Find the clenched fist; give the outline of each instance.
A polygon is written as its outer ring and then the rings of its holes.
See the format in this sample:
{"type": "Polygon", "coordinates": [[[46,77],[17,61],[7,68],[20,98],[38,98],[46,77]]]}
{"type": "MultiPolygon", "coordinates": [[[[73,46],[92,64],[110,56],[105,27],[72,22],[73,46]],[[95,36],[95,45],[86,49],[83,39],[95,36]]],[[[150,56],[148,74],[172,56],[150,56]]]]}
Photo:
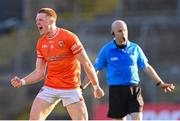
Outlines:
{"type": "Polygon", "coordinates": [[[20,78],[16,76],[15,77],[11,79],[11,85],[16,88],[20,88],[22,86],[22,82],[20,78]]]}
{"type": "Polygon", "coordinates": [[[104,91],[98,86],[93,86],[94,90],[94,97],[98,99],[99,99],[104,96],[104,91]]]}

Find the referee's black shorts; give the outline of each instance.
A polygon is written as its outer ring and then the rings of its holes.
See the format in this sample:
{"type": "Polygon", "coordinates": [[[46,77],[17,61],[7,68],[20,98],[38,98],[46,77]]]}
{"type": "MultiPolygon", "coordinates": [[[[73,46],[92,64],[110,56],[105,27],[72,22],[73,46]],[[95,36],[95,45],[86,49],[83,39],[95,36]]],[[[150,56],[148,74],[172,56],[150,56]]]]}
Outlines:
{"type": "Polygon", "coordinates": [[[142,112],[144,103],[143,100],[141,93],[141,87],[138,85],[129,86],[119,85],[114,85],[109,87],[109,106],[108,117],[116,119],[117,118],[122,118],[128,114],[130,114],[136,112],[142,112]]]}

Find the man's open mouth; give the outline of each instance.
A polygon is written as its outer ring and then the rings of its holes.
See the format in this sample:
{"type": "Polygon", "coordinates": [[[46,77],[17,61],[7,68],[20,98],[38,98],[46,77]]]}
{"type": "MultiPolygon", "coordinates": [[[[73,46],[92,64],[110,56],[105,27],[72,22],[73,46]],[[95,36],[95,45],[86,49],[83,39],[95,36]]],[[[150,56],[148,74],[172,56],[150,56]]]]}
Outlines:
{"type": "Polygon", "coordinates": [[[39,27],[39,30],[42,30],[43,28],[44,27],[39,27]]]}
{"type": "Polygon", "coordinates": [[[124,36],[123,38],[124,42],[126,40],[124,36]]]}

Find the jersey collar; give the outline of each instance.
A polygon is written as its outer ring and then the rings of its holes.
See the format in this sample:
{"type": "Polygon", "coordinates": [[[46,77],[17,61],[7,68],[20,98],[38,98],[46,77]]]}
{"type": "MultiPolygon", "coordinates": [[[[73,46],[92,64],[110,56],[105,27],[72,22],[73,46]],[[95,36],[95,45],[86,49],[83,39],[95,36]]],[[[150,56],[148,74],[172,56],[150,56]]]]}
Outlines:
{"type": "Polygon", "coordinates": [[[127,42],[126,46],[121,48],[120,46],[119,48],[115,41],[115,38],[113,38],[113,44],[114,46],[112,47],[117,48],[123,49],[129,47],[130,43],[128,39],[127,42]]]}

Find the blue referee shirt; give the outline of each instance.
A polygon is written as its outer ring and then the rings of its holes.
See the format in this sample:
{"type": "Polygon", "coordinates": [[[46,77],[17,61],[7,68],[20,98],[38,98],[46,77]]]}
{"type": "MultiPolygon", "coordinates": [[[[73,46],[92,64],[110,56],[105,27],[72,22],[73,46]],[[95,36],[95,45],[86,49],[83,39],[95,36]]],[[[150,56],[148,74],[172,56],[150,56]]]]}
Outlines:
{"type": "Polygon", "coordinates": [[[128,41],[127,40],[127,45],[126,47],[121,49],[122,48],[117,47],[115,43],[115,40],[112,40],[112,41],[108,43],[101,49],[95,62],[95,69],[100,71],[101,70],[104,68],[106,68],[107,78],[108,84],[111,85],[130,85],[139,84],[140,81],[138,72],[138,68],[139,66],[142,70],[143,69],[148,65],[148,60],[140,47],[135,43],[128,41]]]}

